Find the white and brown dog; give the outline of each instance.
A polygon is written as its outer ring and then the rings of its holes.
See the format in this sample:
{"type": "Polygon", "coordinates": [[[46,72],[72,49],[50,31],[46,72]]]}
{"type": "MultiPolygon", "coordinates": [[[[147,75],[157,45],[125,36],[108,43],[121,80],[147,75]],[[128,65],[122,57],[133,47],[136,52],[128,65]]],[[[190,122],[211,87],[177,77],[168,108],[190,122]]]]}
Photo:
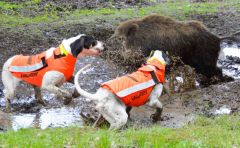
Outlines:
{"type": "Polygon", "coordinates": [[[103,48],[102,42],[95,40],[93,37],[82,34],[68,39],[64,39],[59,47],[55,48],[51,48],[46,51],[36,55],[32,56],[15,55],[7,60],[4,65],[2,71],[2,80],[5,88],[6,108],[8,112],[11,111],[10,101],[14,96],[16,88],[20,81],[24,81],[33,86],[35,93],[35,97],[39,103],[45,105],[45,103],[42,99],[41,92],[41,88],[49,91],[55,94],[59,97],[63,98],[65,104],[69,103],[72,99],[72,94],[65,90],[59,88],[64,82],[72,80],[75,64],[78,58],[86,56],[94,56],[99,55],[103,48]]]}
{"type": "Polygon", "coordinates": [[[163,89],[164,78],[165,72],[165,65],[166,65],[162,51],[156,50],[152,57],[148,59],[146,65],[144,65],[135,72],[131,74],[121,77],[115,79],[104,83],[100,87],[95,94],[91,94],[83,90],[80,86],[78,82],[79,75],[86,69],[89,65],[85,67],[78,71],[75,77],[74,81],[75,87],[79,93],[83,96],[92,100],[96,105],[96,109],[110,124],[110,129],[118,129],[127,123],[129,107],[140,106],[145,104],[150,106],[156,108],[156,112],[151,116],[154,122],[160,120],[162,111],[162,104],[159,100],[163,89]]]}

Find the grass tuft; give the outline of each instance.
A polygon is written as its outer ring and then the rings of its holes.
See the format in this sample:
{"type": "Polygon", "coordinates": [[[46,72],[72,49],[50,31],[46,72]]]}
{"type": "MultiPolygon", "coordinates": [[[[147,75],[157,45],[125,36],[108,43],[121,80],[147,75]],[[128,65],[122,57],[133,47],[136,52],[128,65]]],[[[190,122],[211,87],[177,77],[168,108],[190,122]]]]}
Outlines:
{"type": "Polygon", "coordinates": [[[220,116],[213,118],[199,117],[192,123],[181,128],[176,129],[164,128],[156,125],[151,127],[139,129],[130,128],[125,130],[119,131],[110,131],[106,129],[95,129],[87,127],[81,128],[76,127],[60,128],[53,128],[44,130],[34,129],[22,129],[16,132],[14,131],[9,131],[5,133],[0,133],[0,146],[3,147],[98,147],[102,148],[109,147],[152,147],[156,148],[161,147],[227,147],[240,147],[240,122],[239,124],[240,116],[238,115],[232,115],[230,116],[220,116]]]}

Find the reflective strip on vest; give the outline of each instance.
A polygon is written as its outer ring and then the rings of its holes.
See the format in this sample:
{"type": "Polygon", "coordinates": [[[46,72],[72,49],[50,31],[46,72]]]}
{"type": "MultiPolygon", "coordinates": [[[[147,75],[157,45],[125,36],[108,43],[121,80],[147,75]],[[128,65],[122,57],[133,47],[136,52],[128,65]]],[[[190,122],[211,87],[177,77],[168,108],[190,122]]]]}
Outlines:
{"type": "Polygon", "coordinates": [[[155,83],[152,79],[148,81],[143,83],[138,84],[123,90],[116,93],[116,95],[120,97],[124,97],[131,94],[141,90],[146,89],[150,87],[155,85],[155,83]]]}
{"type": "Polygon", "coordinates": [[[156,71],[156,67],[155,67],[151,65],[145,65],[154,71],[155,73],[156,71]]]}
{"type": "Polygon", "coordinates": [[[38,63],[33,65],[23,66],[11,66],[9,67],[9,71],[14,72],[29,72],[34,71],[40,69],[44,66],[43,62],[42,61],[38,63]]]}

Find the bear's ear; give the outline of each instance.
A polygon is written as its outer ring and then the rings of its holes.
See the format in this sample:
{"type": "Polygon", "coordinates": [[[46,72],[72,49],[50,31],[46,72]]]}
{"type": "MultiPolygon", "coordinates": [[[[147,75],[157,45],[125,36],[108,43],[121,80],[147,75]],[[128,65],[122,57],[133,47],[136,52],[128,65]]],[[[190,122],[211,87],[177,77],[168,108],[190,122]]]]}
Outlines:
{"type": "Polygon", "coordinates": [[[135,33],[138,29],[139,28],[138,24],[134,23],[134,24],[129,25],[127,32],[126,36],[127,34],[127,36],[131,36],[135,34],[135,33]]]}

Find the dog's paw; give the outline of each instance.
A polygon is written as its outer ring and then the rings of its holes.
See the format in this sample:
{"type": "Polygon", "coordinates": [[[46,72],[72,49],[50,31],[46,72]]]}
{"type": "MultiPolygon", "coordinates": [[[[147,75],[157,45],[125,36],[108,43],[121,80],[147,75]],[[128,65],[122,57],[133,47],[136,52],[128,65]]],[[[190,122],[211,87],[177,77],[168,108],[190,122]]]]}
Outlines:
{"type": "Polygon", "coordinates": [[[73,98],[63,98],[63,101],[64,105],[67,105],[71,103],[72,99],[73,98]]]}
{"type": "Polygon", "coordinates": [[[6,108],[5,111],[7,113],[11,113],[12,112],[11,108],[9,109],[10,108],[6,108]]]}
{"type": "Polygon", "coordinates": [[[75,89],[72,95],[73,98],[76,98],[81,96],[75,89]]]}
{"type": "Polygon", "coordinates": [[[48,105],[44,102],[46,101],[40,100],[39,100],[36,102],[44,106],[46,106],[48,105]]]}
{"type": "Polygon", "coordinates": [[[10,100],[7,100],[6,107],[5,111],[8,113],[11,113],[12,109],[11,107],[11,103],[10,100]]]}
{"type": "Polygon", "coordinates": [[[157,113],[153,114],[149,117],[153,120],[151,121],[154,122],[154,123],[161,120],[161,114],[155,114],[157,113]]]}

